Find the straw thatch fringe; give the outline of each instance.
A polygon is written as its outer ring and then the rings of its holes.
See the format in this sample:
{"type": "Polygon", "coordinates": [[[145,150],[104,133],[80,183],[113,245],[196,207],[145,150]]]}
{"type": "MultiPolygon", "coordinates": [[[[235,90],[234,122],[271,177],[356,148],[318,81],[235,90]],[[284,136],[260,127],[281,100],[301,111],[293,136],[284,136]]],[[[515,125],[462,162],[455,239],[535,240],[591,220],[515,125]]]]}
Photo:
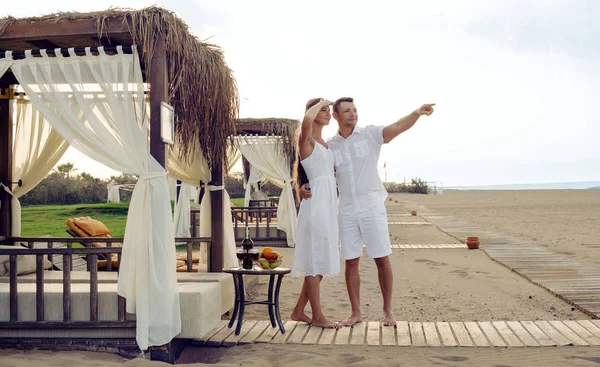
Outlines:
{"type": "Polygon", "coordinates": [[[40,17],[17,19],[9,16],[0,20],[0,34],[12,23],[27,23],[33,26],[37,22],[54,22],[85,19],[95,19],[100,39],[110,34],[109,19],[116,19],[128,24],[133,43],[143,45],[142,57],[148,71],[157,40],[161,37],[166,40],[169,87],[169,102],[174,108],[175,114],[176,141],[182,159],[189,162],[193,153],[200,148],[212,169],[225,160],[228,139],[235,134],[235,122],[239,109],[239,100],[236,83],[219,47],[201,41],[189,33],[188,26],[172,12],[158,7],[153,6],[139,10],[111,8],[105,11],[86,13],[70,12],[58,13],[40,17]]]}
{"type": "Polygon", "coordinates": [[[264,135],[281,136],[279,143],[282,151],[288,158],[293,159],[295,152],[295,144],[294,137],[300,124],[299,120],[280,118],[246,118],[242,119],[238,119],[237,122],[236,127],[238,131],[247,131],[248,127],[260,126],[260,131],[253,131],[254,134],[264,135]]]}

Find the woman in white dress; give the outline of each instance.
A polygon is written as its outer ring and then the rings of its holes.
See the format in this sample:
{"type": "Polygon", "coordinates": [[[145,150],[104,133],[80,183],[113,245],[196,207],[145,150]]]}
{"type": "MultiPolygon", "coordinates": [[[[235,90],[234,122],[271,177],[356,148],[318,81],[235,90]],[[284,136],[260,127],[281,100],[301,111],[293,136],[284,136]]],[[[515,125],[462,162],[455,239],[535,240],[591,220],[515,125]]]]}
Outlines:
{"type": "MultiPolygon", "coordinates": [[[[310,181],[312,197],[301,202],[298,217],[298,224],[294,260],[292,268],[292,276],[297,277],[304,276],[304,281],[301,292],[291,316],[291,320],[307,322],[315,326],[327,328],[340,328],[340,324],[327,320],[322,311],[320,301],[320,283],[324,276],[337,275],[340,270],[340,257],[338,243],[337,204],[337,192],[334,171],[334,155],[322,138],[322,130],[324,126],[328,125],[331,118],[330,107],[333,103],[324,99],[317,98],[310,100],[307,104],[298,139],[296,166],[296,176],[301,175],[303,170],[310,181]],[[305,306],[310,301],[312,312],[312,317],[308,316],[304,311],[305,306]]],[[[296,177],[296,186],[300,181],[300,177],[296,177]]]]}

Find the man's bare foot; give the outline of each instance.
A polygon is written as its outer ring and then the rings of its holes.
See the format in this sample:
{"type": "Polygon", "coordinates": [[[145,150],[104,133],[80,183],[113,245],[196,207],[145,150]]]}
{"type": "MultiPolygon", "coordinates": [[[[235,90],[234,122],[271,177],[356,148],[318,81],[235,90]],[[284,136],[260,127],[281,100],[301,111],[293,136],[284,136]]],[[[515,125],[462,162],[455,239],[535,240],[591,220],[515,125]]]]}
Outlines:
{"type": "Polygon", "coordinates": [[[352,315],[348,317],[345,321],[342,322],[342,325],[345,326],[350,327],[358,323],[362,322],[360,314],[352,314],[352,315]]]}
{"type": "Polygon", "coordinates": [[[389,312],[385,312],[385,315],[382,321],[384,327],[385,326],[396,326],[396,321],[390,310],[389,312]]]}
{"type": "Polygon", "coordinates": [[[342,325],[336,322],[332,322],[324,318],[323,320],[319,320],[313,319],[312,325],[310,326],[314,327],[318,327],[335,329],[339,329],[343,326],[342,325]]]}
{"type": "Polygon", "coordinates": [[[301,313],[295,313],[293,312],[290,317],[292,321],[306,322],[304,323],[312,324],[312,320],[310,316],[303,312],[301,313]]]}

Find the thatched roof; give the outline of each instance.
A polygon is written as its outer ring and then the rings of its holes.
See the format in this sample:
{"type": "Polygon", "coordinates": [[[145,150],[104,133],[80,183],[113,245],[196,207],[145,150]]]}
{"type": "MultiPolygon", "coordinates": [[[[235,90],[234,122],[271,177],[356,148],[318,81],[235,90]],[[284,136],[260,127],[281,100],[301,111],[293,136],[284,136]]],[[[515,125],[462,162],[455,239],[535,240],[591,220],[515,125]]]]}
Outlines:
{"type": "Polygon", "coordinates": [[[281,136],[281,146],[282,152],[292,159],[294,156],[295,135],[300,124],[299,120],[280,118],[246,118],[242,119],[238,119],[236,123],[237,135],[246,135],[281,136]]]}
{"type": "Polygon", "coordinates": [[[77,47],[137,44],[142,46],[142,63],[147,71],[152,58],[156,40],[162,36],[166,39],[169,88],[169,102],[175,109],[176,139],[182,155],[186,158],[200,146],[211,167],[216,167],[218,160],[226,154],[227,141],[235,132],[235,121],[240,107],[236,84],[231,71],[225,62],[223,54],[219,47],[202,41],[190,33],[187,25],[172,12],[158,7],[150,7],[138,10],[112,8],[105,11],[87,13],[69,12],[52,14],[46,16],[16,19],[12,17],[0,18],[0,50],[20,50],[40,48],[77,47]]]}

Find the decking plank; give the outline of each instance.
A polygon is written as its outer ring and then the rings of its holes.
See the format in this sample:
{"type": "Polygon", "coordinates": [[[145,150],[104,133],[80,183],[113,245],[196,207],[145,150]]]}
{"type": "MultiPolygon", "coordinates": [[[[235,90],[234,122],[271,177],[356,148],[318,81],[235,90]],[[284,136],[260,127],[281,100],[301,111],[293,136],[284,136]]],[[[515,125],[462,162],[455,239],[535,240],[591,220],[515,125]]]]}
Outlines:
{"type": "Polygon", "coordinates": [[[450,322],[449,324],[455,335],[459,346],[464,347],[474,347],[475,345],[468,332],[465,326],[462,322],[450,322]]]}

